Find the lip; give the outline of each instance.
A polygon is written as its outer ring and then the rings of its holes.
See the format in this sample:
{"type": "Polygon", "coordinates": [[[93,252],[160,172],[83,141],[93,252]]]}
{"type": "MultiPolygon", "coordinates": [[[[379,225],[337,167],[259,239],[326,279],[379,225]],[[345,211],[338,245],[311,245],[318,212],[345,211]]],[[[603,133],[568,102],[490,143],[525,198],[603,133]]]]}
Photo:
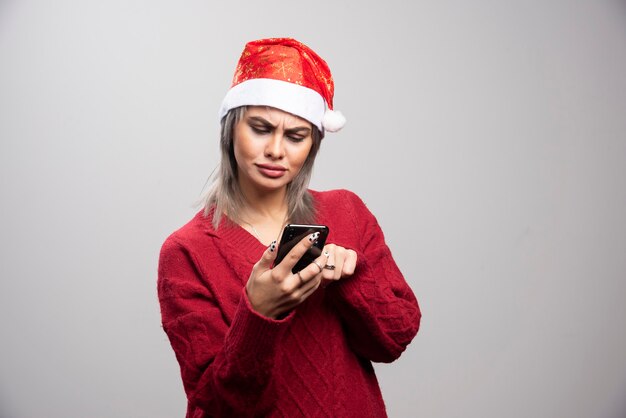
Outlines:
{"type": "Polygon", "coordinates": [[[277,178],[281,177],[286,173],[287,169],[279,165],[267,164],[256,164],[257,167],[262,174],[268,177],[273,178],[277,178]]]}

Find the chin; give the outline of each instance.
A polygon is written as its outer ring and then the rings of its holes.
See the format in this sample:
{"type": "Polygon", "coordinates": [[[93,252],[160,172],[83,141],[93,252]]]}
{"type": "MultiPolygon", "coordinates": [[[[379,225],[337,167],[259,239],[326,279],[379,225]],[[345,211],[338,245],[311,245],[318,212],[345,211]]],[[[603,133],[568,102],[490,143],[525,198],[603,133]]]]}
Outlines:
{"type": "Polygon", "coordinates": [[[267,191],[275,191],[286,187],[289,182],[282,179],[270,179],[264,178],[254,184],[257,189],[267,191]]]}

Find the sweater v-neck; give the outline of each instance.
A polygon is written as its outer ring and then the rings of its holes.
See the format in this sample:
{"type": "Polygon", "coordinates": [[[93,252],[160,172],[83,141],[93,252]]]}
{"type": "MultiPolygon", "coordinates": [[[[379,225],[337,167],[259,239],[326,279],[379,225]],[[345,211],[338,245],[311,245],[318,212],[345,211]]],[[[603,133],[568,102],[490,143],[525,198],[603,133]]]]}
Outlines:
{"type": "MultiPolygon", "coordinates": [[[[259,260],[262,254],[268,246],[259,241],[257,237],[253,235],[247,230],[223,214],[221,218],[217,230],[212,225],[215,208],[213,207],[205,217],[202,210],[197,215],[206,226],[207,230],[210,234],[225,241],[232,249],[242,257],[250,262],[255,263],[259,260]]],[[[308,189],[309,193],[313,196],[316,206],[319,205],[318,192],[308,189]]]]}
{"type": "Polygon", "coordinates": [[[217,230],[213,227],[212,222],[214,214],[214,209],[211,209],[206,218],[201,211],[198,215],[202,217],[210,234],[225,241],[231,248],[241,256],[252,263],[256,263],[267,246],[260,242],[257,238],[244,228],[231,220],[227,216],[222,216],[217,230]]]}

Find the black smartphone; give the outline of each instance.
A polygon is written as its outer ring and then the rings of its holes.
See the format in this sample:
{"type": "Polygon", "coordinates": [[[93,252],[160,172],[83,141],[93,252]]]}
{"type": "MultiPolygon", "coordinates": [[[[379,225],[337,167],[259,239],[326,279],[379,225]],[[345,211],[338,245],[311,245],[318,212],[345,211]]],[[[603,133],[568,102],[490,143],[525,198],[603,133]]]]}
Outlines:
{"type": "Polygon", "coordinates": [[[330,229],[324,225],[288,224],[284,229],[278,246],[277,255],[273,265],[279,264],[294,246],[306,236],[316,232],[320,233],[319,237],[316,243],[311,247],[306,252],[295,265],[292,269],[292,273],[297,273],[308,265],[321,255],[330,229]]]}

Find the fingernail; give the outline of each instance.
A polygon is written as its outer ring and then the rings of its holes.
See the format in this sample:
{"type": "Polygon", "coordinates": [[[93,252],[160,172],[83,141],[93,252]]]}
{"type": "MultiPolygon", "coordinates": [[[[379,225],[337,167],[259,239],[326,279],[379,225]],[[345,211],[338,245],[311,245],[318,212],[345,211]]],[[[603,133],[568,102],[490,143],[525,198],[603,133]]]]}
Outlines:
{"type": "Polygon", "coordinates": [[[315,232],[309,236],[309,241],[313,242],[318,240],[320,234],[319,232],[315,232]]]}
{"type": "Polygon", "coordinates": [[[270,252],[274,252],[274,251],[276,247],[276,241],[272,241],[272,242],[269,247],[270,252]]]}

